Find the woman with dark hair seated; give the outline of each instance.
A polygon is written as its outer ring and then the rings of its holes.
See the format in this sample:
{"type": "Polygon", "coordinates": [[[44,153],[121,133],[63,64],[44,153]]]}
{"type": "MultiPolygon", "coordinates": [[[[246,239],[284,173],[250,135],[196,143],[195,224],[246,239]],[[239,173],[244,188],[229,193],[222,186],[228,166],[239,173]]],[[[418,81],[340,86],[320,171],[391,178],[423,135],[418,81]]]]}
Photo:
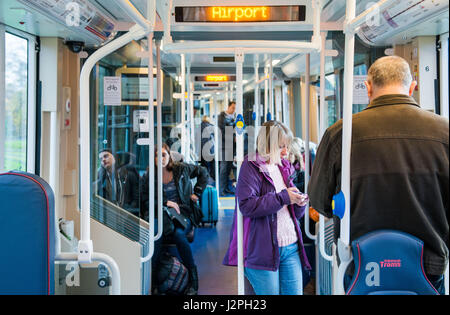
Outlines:
{"type": "MultiPolygon", "coordinates": [[[[206,169],[200,166],[183,163],[174,163],[170,154],[170,149],[168,145],[164,144],[162,148],[162,159],[161,163],[163,170],[163,206],[174,209],[179,214],[185,217],[188,223],[185,229],[175,222],[174,227],[174,232],[170,238],[175,243],[183,263],[189,271],[190,283],[188,294],[193,295],[197,294],[198,290],[198,276],[197,269],[187,236],[192,230],[194,226],[198,226],[200,219],[198,213],[202,210],[196,209],[199,200],[207,184],[208,178],[208,174],[206,169]],[[191,179],[197,178],[197,184],[192,188],[191,179]]],[[[148,221],[148,171],[143,178],[143,189],[144,201],[146,194],[147,198],[141,210],[143,210],[141,216],[148,221]]],[[[155,165],[158,165],[157,154],[155,156],[155,165]]],[[[157,257],[153,260],[157,263],[157,257]]],[[[155,248],[155,255],[157,254],[155,248]]]]}

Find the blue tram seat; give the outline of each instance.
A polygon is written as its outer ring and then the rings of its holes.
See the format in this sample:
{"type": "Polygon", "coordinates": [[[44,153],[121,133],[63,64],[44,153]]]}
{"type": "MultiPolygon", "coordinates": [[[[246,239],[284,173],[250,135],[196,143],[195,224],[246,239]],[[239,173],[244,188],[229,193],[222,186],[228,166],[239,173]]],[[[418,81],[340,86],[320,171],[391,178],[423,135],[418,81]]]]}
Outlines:
{"type": "Polygon", "coordinates": [[[33,295],[54,295],[55,226],[55,207],[53,191],[48,184],[36,175],[18,172],[10,172],[0,175],[0,240],[1,244],[0,255],[0,294],[12,295],[16,294],[33,295]]]}
{"type": "Polygon", "coordinates": [[[388,230],[379,230],[368,234],[352,242],[352,248],[355,266],[355,273],[347,293],[349,295],[437,295],[438,293],[426,277],[423,266],[423,251],[424,245],[422,241],[413,236],[403,232],[388,230]]]}

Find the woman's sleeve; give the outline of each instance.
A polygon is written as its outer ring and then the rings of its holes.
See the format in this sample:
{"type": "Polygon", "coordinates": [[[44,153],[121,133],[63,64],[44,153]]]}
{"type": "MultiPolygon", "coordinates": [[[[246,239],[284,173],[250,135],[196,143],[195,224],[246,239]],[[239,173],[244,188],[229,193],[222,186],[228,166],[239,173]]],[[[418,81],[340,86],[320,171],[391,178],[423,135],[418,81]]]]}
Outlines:
{"type": "Polygon", "coordinates": [[[190,164],[185,164],[189,173],[189,177],[192,179],[193,178],[197,178],[197,181],[195,186],[194,187],[194,193],[197,197],[201,198],[203,192],[207,185],[208,181],[208,177],[209,177],[207,169],[201,166],[190,164]]]}
{"type": "Polygon", "coordinates": [[[239,178],[236,189],[236,192],[239,204],[239,209],[244,216],[254,218],[268,216],[276,213],[285,205],[290,205],[290,200],[289,195],[287,190],[284,190],[278,193],[274,192],[270,192],[261,196],[261,175],[248,162],[244,162],[241,168],[239,178]]]}

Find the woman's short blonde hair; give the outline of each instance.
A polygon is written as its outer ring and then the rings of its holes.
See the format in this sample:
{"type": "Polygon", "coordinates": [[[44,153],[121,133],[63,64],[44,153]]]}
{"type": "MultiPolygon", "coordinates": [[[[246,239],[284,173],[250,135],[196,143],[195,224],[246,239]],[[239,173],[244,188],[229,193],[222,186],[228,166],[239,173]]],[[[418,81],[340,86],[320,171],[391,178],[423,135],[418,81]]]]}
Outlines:
{"type": "Polygon", "coordinates": [[[282,123],[278,121],[268,121],[262,125],[258,134],[257,141],[257,147],[258,155],[263,159],[273,164],[281,165],[280,148],[280,144],[284,142],[289,148],[291,144],[293,137],[292,133],[288,127],[282,123]]]}
{"type": "Polygon", "coordinates": [[[289,153],[289,159],[291,163],[291,164],[295,164],[296,161],[300,162],[303,160],[302,155],[302,151],[303,141],[299,138],[293,138],[290,148],[289,153]]]}

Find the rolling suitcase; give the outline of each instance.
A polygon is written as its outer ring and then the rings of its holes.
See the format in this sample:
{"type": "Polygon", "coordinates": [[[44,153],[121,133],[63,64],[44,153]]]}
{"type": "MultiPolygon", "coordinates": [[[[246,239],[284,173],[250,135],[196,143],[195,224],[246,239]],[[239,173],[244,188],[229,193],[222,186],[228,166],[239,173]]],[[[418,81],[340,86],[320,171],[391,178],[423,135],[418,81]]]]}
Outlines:
{"type": "Polygon", "coordinates": [[[203,215],[202,221],[202,225],[205,225],[205,223],[209,223],[215,226],[218,220],[218,203],[217,192],[216,188],[208,185],[202,195],[201,202],[201,208],[203,215]]]}

